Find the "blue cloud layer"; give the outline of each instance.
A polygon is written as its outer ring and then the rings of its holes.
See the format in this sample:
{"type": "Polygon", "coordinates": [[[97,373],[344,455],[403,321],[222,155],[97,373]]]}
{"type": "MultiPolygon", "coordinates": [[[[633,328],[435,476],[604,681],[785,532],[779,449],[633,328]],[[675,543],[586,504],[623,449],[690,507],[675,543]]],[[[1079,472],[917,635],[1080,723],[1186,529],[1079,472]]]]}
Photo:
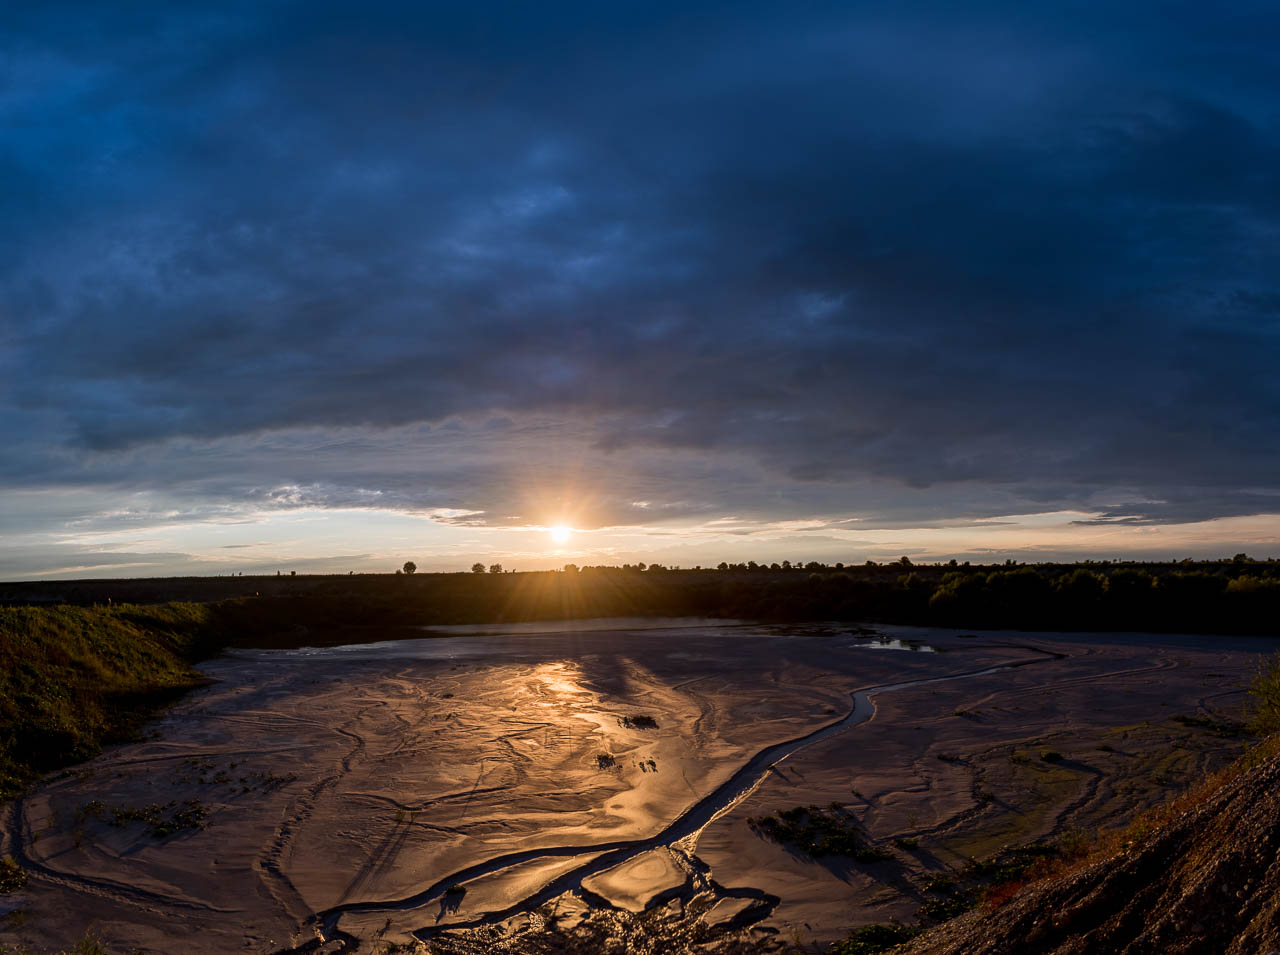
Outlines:
{"type": "Polygon", "coordinates": [[[388,4],[29,5],[0,15],[0,216],[0,360],[4,487],[86,484],[120,491],[150,488],[210,501],[267,498],[282,484],[319,488],[337,505],[373,491],[405,508],[466,507],[498,522],[529,518],[528,489],[591,484],[596,522],[637,520],[630,501],[651,498],[676,515],[726,508],[772,516],[854,511],[892,521],[1094,506],[1106,521],[1171,522],[1276,510],[1280,269],[1280,69],[1269,45],[1280,16],[1270,5],[1104,4],[954,4],[392,5],[388,4]],[[359,460],[340,446],[362,434],[359,460]]]}

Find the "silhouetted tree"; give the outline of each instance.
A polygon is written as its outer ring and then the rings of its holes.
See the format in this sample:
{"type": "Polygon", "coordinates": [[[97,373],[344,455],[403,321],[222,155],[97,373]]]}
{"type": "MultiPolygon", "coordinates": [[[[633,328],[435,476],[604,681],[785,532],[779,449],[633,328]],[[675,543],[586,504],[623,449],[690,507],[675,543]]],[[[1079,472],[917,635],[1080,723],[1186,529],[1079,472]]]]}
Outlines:
{"type": "Polygon", "coordinates": [[[472,574],[483,574],[485,571],[485,566],[481,562],[477,562],[472,565],[471,570],[472,574]]]}
{"type": "Polygon", "coordinates": [[[489,566],[488,571],[491,574],[500,574],[503,572],[503,568],[501,564],[496,563],[489,566]]]}
{"type": "Polygon", "coordinates": [[[417,566],[415,562],[411,561],[406,561],[403,566],[403,570],[405,574],[412,574],[416,572],[417,566]]]}

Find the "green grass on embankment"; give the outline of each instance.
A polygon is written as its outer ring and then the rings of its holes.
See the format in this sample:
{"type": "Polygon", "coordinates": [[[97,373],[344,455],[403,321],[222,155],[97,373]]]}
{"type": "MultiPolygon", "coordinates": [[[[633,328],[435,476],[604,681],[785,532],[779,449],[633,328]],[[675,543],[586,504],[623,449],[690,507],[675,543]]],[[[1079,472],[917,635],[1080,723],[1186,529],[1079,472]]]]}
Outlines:
{"type": "Polygon", "coordinates": [[[0,800],[12,798],[32,779],[43,772],[92,757],[105,744],[132,738],[157,708],[201,682],[192,664],[222,647],[215,625],[216,608],[198,604],[168,604],[155,606],[74,607],[0,607],[0,800]]]}

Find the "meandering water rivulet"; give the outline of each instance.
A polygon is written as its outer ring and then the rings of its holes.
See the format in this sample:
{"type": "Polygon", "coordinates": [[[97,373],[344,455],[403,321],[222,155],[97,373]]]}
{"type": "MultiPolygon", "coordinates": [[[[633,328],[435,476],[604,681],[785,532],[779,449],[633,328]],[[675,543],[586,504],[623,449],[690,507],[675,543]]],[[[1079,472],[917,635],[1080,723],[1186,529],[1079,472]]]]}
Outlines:
{"type": "Polygon", "coordinates": [[[546,881],[540,888],[515,900],[503,908],[484,912],[473,919],[421,927],[412,934],[424,940],[445,931],[463,930],[499,922],[535,909],[566,892],[580,890],[584,879],[626,863],[639,855],[662,847],[672,851],[691,871],[706,870],[696,857],[697,838],[708,825],[733,809],[756,790],[776,765],[806,748],[870,720],[876,713],[874,697],[918,686],[971,679],[1059,658],[1063,655],[1027,645],[1020,648],[1034,653],[1025,660],[938,676],[888,683],[850,692],[852,707],[845,716],[804,735],[765,747],[744,763],[731,777],[688,808],[655,835],[648,838],[546,847],[505,853],[452,872],[415,893],[401,898],[340,904],[316,913],[314,923],[315,939],[288,951],[302,953],[347,935],[338,926],[344,914],[404,913],[443,901],[447,893],[478,879],[542,860],[588,857],[583,863],[546,881]]]}

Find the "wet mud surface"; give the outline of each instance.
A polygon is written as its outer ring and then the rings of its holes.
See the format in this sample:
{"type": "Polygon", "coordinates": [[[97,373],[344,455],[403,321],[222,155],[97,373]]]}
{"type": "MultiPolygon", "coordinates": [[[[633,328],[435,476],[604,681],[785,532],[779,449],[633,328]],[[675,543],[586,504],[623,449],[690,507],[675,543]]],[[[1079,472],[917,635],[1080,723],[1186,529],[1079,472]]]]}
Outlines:
{"type": "Polygon", "coordinates": [[[46,949],[69,945],[91,927],[111,950],[171,951],[743,951],[825,943],[866,922],[913,917],[925,878],[1001,848],[1120,818],[1233,755],[1233,744],[1185,718],[1228,719],[1238,714],[1241,683],[1273,642],[1238,638],[988,633],[886,628],[877,636],[844,627],[778,628],[673,621],[653,630],[611,625],[576,632],[463,635],[310,650],[237,653],[203,667],[216,682],[171,710],[144,742],[124,746],[44,783],[8,810],[0,849],[29,871],[28,886],[3,900],[0,940],[46,949]],[[876,862],[809,854],[769,838],[748,820],[799,805],[840,806],[884,857],[876,862]]]}

